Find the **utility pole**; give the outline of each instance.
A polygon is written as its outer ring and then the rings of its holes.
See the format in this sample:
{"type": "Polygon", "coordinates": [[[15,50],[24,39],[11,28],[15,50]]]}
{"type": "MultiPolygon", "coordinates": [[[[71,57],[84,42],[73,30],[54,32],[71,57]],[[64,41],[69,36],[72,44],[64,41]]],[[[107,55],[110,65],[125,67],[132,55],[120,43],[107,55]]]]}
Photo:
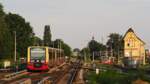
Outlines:
{"type": "Polygon", "coordinates": [[[120,46],[121,43],[119,38],[119,43],[117,51],[118,51],[117,54],[118,54],[117,59],[117,63],[119,63],[120,55],[120,48],[121,44],[120,46]]]}
{"type": "Polygon", "coordinates": [[[117,63],[119,63],[120,54],[120,50],[118,45],[118,52],[117,63]]]}
{"type": "Polygon", "coordinates": [[[14,53],[14,61],[16,64],[16,31],[14,31],[14,36],[15,38],[14,41],[15,39],[15,43],[14,48],[15,46],[14,53]]]}
{"type": "Polygon", "coordinates": [[[104,39],[102,35],[101,40],[102,44],[104,44],[104,39]]]}
{"type": "Polygon", "coordinates": [[[59,41],[60,47],[60,56],[59,60],[61,60],[61,41],[59,41]]]}
{"type": "Polygon", "coordinates": [[[94,50],[93,52],[93,64],[94,62],[94,50]]]}
{"type": "Polygon", "coordinates": [[[113,42],[114,42],[112,38],[111,43],[111,61],[114,62],[113,55],[113,50],[114,52],[113,47],[113,42]],[[112,61],[112,59],[113,59],[113,60],[112,61]]]}
{"type": "Polygon", "coordinates": [[[84,49],[84,60],[86,63],[86,53],[84,49]]]}
{"type": "Polygon", "coordinates": [[[113,39],[111,42],[111,57],[113,57],[113,39]]]}
{"type": "Polygon", "coordinates": [[[14,31],[14,38],[15,36],[14,41],[15,39],[14,48],[15,46],[14,53],[14,62],[16,66],[14,67],[16,67],[16,71],[18,71],[18,67],[16,54],[16,44],[17,46],[16,39],[16,31],[14,31]]]}
{"type": "Polygon", "coordinates": [[[54,50],[54,42],[52,40],[52,62],[54,65],[54,57],[55,59],[54,55],[55,57],[54,50]]]}
{"type": "MultiPolygon", "coordinates": [[[[94,62],[94,49],[92,53],[93,59],[93,64],[94,62]]],[[[92,39],[94,42],[94,37],[93,35],[92,39]]],[[[94,44],[92,41],[93,46],[94,44]]]]}
{"type": "Polygon", "coordinates": [[[60,58],[61,56],[61,40],[60,42],[60,58]]]}

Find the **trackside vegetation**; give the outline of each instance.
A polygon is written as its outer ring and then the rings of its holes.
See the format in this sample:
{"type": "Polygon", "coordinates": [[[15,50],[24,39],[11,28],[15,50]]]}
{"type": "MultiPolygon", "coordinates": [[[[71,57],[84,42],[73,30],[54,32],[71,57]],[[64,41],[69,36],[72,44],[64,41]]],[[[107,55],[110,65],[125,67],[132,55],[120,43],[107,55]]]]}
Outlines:
{"type": "Polygon", "coordinates": [[[87,72],[85,76],[84,75],[85,79],[86,81],[87,79],[87,84],[133,84],[134,81],[138,80],[147,81],[145,82],[150,82],[150,77],[147,75],[146,75],[144,71],[140,70],[139,70],[136,72],[132,72],[132,70],[128,70],[126,73],[122,72],[120,72],[113,70],[107,70],[105,71],[106,70],[102,71],[98,74],[95,73],[95,71],[91,71],[87,72]]]}

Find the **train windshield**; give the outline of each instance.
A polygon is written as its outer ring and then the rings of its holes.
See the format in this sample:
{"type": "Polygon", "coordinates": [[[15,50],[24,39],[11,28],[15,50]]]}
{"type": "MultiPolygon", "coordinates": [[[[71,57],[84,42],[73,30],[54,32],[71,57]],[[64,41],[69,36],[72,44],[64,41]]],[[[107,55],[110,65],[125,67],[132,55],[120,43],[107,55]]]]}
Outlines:
{"type": "Polygon", "coordinates": [[[31,48],[31,62],[35,61],[33,60],[38,60],[43,62],[44,61],[46,56],[44,55],[46,55],[46,51],[45,48],[31,48]]]}

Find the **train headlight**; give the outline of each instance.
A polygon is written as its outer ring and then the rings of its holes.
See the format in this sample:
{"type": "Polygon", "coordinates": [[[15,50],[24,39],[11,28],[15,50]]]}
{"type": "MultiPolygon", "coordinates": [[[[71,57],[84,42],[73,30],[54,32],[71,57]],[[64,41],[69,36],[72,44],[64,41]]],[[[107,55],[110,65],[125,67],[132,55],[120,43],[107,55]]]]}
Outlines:
{"type": "Polygon", "coordinates": [[[37,62],[40,62],[38,59],[37,62]]]}
{"type": "Polygon", "coordinates": [[[31,62],[34,62],[34,60],[31,60],[31,62]]]}

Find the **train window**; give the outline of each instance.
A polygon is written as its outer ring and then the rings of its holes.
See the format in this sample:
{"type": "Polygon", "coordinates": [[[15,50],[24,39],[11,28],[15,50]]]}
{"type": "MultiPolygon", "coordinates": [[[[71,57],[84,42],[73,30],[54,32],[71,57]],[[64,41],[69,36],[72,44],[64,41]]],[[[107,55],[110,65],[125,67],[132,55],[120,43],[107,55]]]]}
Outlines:
{"type": "Polygon", "coordinates": [[[34,60],[31,60],[31,62],[34,62],[34,60]]]}
{"type": "Polygon", "coordinates": [[[39,61],[45,60],[46,53],[46,49],[44,48],[31,48],[31,57],[30,55],[31,59],[31,63],[32,61],[33,60],[41,60],[39,61]]]}
{"type": "Polygon", "coordinates": [[[41,59],[41,63],[44,63],[46,61],[42,60],[41,59]]]}

